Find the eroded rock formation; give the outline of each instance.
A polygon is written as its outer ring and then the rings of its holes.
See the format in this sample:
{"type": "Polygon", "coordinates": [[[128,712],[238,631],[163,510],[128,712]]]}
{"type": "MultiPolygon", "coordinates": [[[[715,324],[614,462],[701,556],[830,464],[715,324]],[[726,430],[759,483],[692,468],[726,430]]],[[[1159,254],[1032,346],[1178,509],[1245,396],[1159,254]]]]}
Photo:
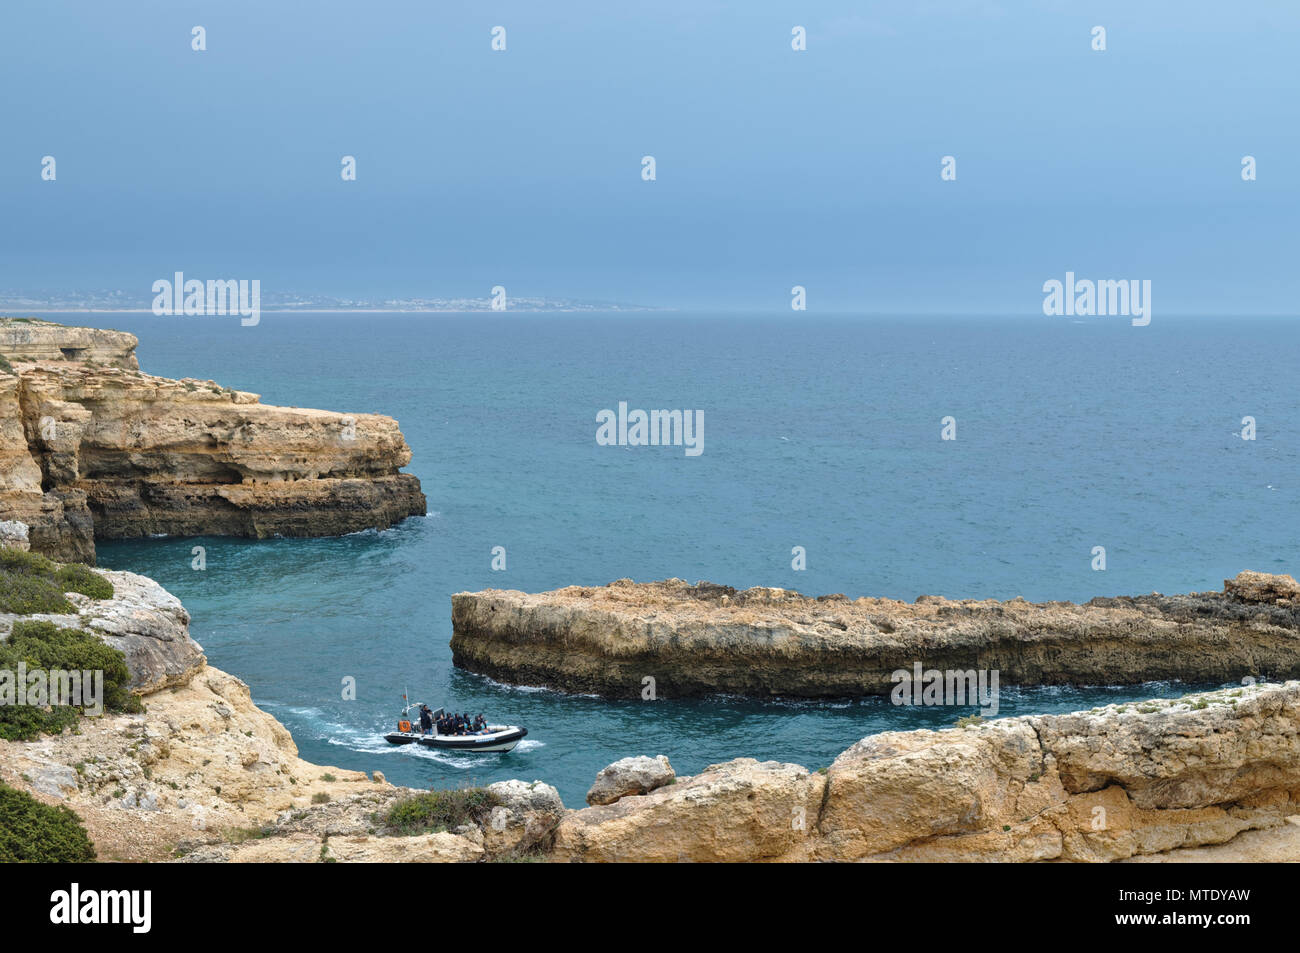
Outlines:
{"type": "Polygon", "coordinates": [[[256,394],[228,389],[210,381],[153,377],[139,372],[133,335],[30,320],[0,319],[0,351],[13,373],[0,366],[0,517],[29,524],[32,549],[60,560],[94,562],[94,538],[126,538],[152,535],[321,536],[387,526],[427,510],[417,477],[399,471],[410,461],[410,450],[392,417],[262,405],[256,394]]]}
{"type": "Polygon", "coordinates": [[[1275,859],[1299,859],[1300,845],[1289,826],[1300,823],[1300,681],[1055,715],[1029,716],[940,731],[889,732],[862,739],[819,773],[798,765],[739,758],[645,794],[567,814],[558,828],[553,859],[576,861],[1083,861],[1177,858],[1179,851],[1229,843],[1245,831],[1273,831],[1282,837],[1251,841],[1275,859]]]}
{"type": "Polygon", "coordinates": [[[923,595],[914,604],[882,598],[806,597],[789,590],[758,588],[740,591],[724,586],[678,580],[639,584],[623,579],[602,587],[571,587],[538,594],[493,590],[453,595],[453,661],[457,666],[507,682],[637,698],[652,677],[658,698],[724,693],[760,696],[838,697],[888,693],[896,686],[891,674],[919,663],[926,669],[999,671],[1001,684],[1128,684],[1167,679],[1221,683],[1247,676],[1300,677],[1300,588],[1291,577],[1244,572],[1219,592],[1092,599],[1089,603],[955,600],[923,595]]]}
{"type": "Polygon", "coordinates": [[[600,771],[586,797],[587,803],[592,806],[610,804],[626,796],[645,794],[676,781],[676,774],[666,756],[660,755],[653,758],[642,756],[625,758],[611,764],[600,771]]]}

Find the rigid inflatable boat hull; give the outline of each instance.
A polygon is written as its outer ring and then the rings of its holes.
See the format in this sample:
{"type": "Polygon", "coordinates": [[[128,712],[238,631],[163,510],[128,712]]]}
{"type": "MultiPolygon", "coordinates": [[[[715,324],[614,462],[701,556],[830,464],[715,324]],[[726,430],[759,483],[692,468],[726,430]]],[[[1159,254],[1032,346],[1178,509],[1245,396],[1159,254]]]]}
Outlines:
{"type": "Polygon", "coordinates": [[[416,732],[395,732],[384,735],[385,739],[393,744],[402,745],[416,743],[426,747],[451,751],[472,752],[506,752],[512,750],[527,734],[525,727],[505,726],[493,730],[489,733],[474,735],[422,735],[416,732]]]}

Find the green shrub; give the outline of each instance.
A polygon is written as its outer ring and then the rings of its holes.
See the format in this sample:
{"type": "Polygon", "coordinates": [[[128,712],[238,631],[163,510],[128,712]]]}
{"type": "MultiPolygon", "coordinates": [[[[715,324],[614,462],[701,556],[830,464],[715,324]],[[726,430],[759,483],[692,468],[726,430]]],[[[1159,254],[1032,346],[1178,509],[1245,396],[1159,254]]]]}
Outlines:
{"type": "Polygon", "coordinates": [[[78,816],[65,806],[46,806],[27,794],[0,783],[0,862],[34,862],[41,863],[94,861],[96,857],[94,847],[78,816]]]}
{"type": "Polygon", "coordinates": [[[382,817],[375,819],[394,834],[410,835],[442,831],[468,823],[481,823],[501,801],[499,797],[485,788],[474,788],[435,790],[401,799],[393,804],[382,817]]]}
{"type": "MultiPolygon", "coordinates": [[[[16,622],[8,640],[0,644],[0,669],[16,671],[20,662],[25,662],[28,669],[80,671],[103,671],[103,702],[106,712],[143,712],[142,700],[128,688],[131,676],[122,652],[109,646],[93,634],[78,629],[62,629],[49,622],[26,620],[16,622]]],[[[31,740],[41,733],[58,733],[77,722],[81,711],[76,708],[0,704],[0,738],[11,740],[31,740]]]]}
{"type": "Polygon", "coordinates": [[[224,833],[225,842],[238,845],[248,841],[268,838],[276,832],[272,825],[263,825],[253,827],[228,829],[224,833]]]}
{"type": "Polygon", "coordinates": [[[31,705],[2,705],[0,709],[0,739],[27,741],[34,740],[42,734],[56,735],[79,723],[80,713],[75,707],[57,706],[47,708],[31,705]]]}
{"type": "Polygon", "coordinates": [[[0,548],[0,571],[7,573],[18,573],[43,576],[53,576],[59,565],[38,553],[10,548],[0,548]]]}
{"type": "Polygon", "coordinates": [[[65,597],[62,589],[49,579],[33,575],[0,573],[0,611],[24,615],[37,614],[66,614],[75,611],[73,606],[65,597]]]}
{"type": "Polygon", "coordinates": [[[57,570],[55,577],[63,592],[76,592],[97,600],[106,600],[114,597],[114,589],[112,583],[105,577],[94,572],[87,566],[80,564],[65,564],[57,570]]]}
{"type": "Polygon", "coordinates": [[[114,590],[110,581],[81,564],[60,565],[37,553],[5,548],[0,550],[0,611],[18,614],[64,614],[74,612],[74,607],[63,595],[67,592],[77,592],[99,600],[113,598],[114,590]]]}
{"type": "Polygon", "coordinates": [[[20,621],[15,623],[6,646],[10,651],[19,652],[27,661],[29,668],[77,670],[102,670],[104,674],[104,706],[107,711],[136,713],[144,710],[140,697],[128,689],[131,675],[123,653],[107,644],[94,634],[78,629],[64,629],[44,621],[20,621]]]}
{"type": "Polygon", "coordinates": [[[8,375],[14,375],[16,373],[8,360],[4,355],[0,354],[0,371],[8,375]]]}

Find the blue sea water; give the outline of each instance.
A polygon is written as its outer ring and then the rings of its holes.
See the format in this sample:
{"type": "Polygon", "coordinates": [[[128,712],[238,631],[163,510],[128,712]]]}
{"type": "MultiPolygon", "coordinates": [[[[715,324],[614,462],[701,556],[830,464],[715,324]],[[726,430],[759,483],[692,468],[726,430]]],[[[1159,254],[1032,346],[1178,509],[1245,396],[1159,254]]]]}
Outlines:
{"type": "MultiPolygon", "coordinates": [[[[680,774],[740,755],[821,767],[862,736],[887,729],[944,726],[975,710],[898,708],[885,701],[761,702],[730,698],[617,702],[500,685],[451,667],[450,594],[490,587],[528,590],[667,577],[912,599],[918,595],[1085,600],[1092,596],[1215,589],[1242,568],[1288,572],[1297,569],[1300,330],[1288,319],[1158,317],[1145,329],[1117,319],[482,313],[264,315],[258,327],[240,327],[237,318],[97,314],[52,315],[53,320],[120,328],[139,335],[142,369],[159,375],[200,377],[259,393],[267,403],[388,414],[400,420],[430,511],[389,531],[315,540],[156,539],[100,544],[101,565],[152,575],[185,602],[211,663],[248,681],[255,701],[286,723],[308,760],[371,771],[416,787],[518,778],[551,782],[574,807],[603,765],[631,754],[667,754],[680,774]],[[391,748],[382,741],[407,689],[413,698],[528,726],[530,737],[510,754],[473,756],[391,748]],[[690,458],[679,448],[597,446],[595,416],[621,401],[635,407],[703,410],[704,453],[690,458]],[[207,570],[191,569],[191,546],[207,546],[207,570]],[[490,570],[494,546],[507,548],[507,571],[490,570]],[[806,547],[807,571],[791,570],[793,546],[806,547]],[[956,418],[957,440],[939,439],[945,416],[956,418]],[[1257,440],[1240,438],[1246,415],[1257,420],[1257,440]],[[1095,546],[1106,547],[1106,571],[1092,570],[1095,546]],[[357,700],[341,698],[346,677],[356,679],[357,700]]],[[[1154,684],[1121,688],[1003,690],[1001,714],[1074,710],[1115,700],[1184,694],[1188,685],[1154,684]]]]}

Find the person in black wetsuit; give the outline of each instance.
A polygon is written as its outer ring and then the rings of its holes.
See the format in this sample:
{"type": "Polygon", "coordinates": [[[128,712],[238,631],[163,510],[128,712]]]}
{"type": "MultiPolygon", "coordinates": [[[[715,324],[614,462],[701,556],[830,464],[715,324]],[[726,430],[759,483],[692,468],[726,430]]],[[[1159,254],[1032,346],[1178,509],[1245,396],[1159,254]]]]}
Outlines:
{"type": "Polygon", "coordinates": [[[427,705],[422,705],[419,714],[419,721],[422,735],[427,734],[433,725],[432,715],[427,705]]]}

